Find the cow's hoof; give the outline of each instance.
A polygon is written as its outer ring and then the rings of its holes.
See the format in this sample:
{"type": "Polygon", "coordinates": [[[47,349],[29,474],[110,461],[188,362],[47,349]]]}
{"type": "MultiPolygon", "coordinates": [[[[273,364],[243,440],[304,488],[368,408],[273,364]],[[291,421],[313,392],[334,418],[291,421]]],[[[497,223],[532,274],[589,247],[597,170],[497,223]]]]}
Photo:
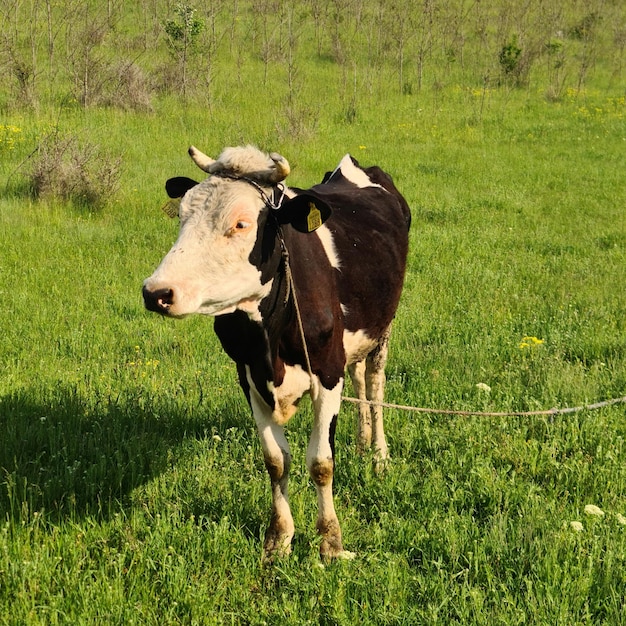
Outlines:
{"type": "Polygon", "coordinates": [[[291,543],[292,537],[288,535],[280,534],[267,531],[265,539],[263,561],[266,563],[271,563],[278,559],[286,557],[291,553],[291,543]]]}
{"type": "Polygon", "coordinates": [[[389,457],[382,458],[376,455],[373,460],[373,469],[375,474],[379,476],[383,475],[387,470],[389,466],[390,461],[389,457]]]}
{"type": "Polygon", "coordinates": [[[327,559],[324,561],[320,561],[314,564],[316,568],[325,569],[326,565],[335,561],[339,561],[343,560],[346,561],[350,561],[356,559],[357,555],[356,553],[344,550],[339,553],[332,559],[327,559]]]}
{"type": "Polygon", "coordinates": [[[320,556],[324,562],[327,562],[339,558],[343,558],[340,556],[346,552],[343,548],[340,535],[339,537],[323,537],[320,547],[320,556]]]}

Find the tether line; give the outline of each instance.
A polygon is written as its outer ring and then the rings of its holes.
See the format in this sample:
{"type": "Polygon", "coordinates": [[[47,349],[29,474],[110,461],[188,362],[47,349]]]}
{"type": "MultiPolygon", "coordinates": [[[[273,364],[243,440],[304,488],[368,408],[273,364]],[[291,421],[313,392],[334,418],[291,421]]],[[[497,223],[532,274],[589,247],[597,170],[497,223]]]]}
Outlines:
{"type": "Polygon", "coordinates": [[[520,417],[550,415],[557,415],[570,414],[586,410],[590,411],[622,403],[626,403],[626,396],[581,406],[562,408],[555,408],[543,410],[516,412],[517,411],[489,412],[471,411],[415,407],[411,406],[382,402],[377,402],[342,396],[342,400],[357,404],[367,404],[371,406],[380,406],[386,408],[393,408],[401,410],[423,413],[464,416],[507,417],[520,417]]]}
{"type": "MultiPolygon", "coordinates": [[[[581,406],[521,412],[513,411],[489,412],[428,408],[358,399],[342,395],[342,400],[348,402],[421,413],[461,416],[506,417],[551,416],[576,413],[585,410],[590,411],[626,402],[626,396],[581,406]]],[[[313,387],[314,380],[301,312],[299,306],[295,289],[295,284],[290,264],[289,252],[285,242],[280,223],[276,219],[277,234],[281,247],[281,251],[284,262],[287,285],[286,302],[292,297],[298,328],[301,338],[307,370],[313,387]]],[[[243,180],[251,184],[259,191],[267,207],[275,210],[279,208],[285,196],[284,189],[277,203],[273,202],[257,182],[245,177],[222,175],[223,177],[243,180]]]]}

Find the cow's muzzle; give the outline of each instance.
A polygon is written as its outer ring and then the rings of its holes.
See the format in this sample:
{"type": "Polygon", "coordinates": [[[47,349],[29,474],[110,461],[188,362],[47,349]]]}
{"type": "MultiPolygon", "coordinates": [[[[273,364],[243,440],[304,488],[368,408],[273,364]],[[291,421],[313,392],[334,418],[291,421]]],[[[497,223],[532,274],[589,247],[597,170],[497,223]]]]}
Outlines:
{"type": "Polygon", "coordinates": [[[143,290],[143,296],[145,307],[150,311],[156,312],[163,315],[170,315],[170,309],[174,303],[174,290],[170,288],[163,288],[152,290],[144,285],[143,290]]]}

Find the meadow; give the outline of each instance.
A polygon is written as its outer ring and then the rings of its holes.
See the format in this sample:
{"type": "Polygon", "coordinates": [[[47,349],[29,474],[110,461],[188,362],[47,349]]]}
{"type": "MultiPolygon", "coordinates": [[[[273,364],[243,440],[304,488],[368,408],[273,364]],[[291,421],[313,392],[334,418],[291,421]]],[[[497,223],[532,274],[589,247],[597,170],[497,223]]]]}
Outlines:
{"type": "Polygon", "coordinates": [[[494,3],[335,0],[329,3],[222,0],[205,7],[154,0],[64,3],[12,0],[0,7],[0,64],[6,79],[0,87],[0,288],[4,309],[0,329],[0,624],[314,624],[611,625],[626,624],[626,403],[561,415],[463,416],[386,410],[391,462],[382,477],[355,450],[356,407],[344,402],[337,431],[336,506],[352,561],[320,563],[315,528],[315,493],[304,464],[311,411],[306,401],[287,427],[293,456],[291,503],[297,530],[292,555],[269,566],[261,561],[261,546],[270,504],[269,483],[251,414],[208,319],[165,320],[144,311],[140,287],[176,238],[177,224],[163,213],[165,179],[177,175],[199,177],[186,152],[191,143],[215,157],[224,146],[248,143],[283,154],[291,164],[290,185],[313,185],[349,151],[364,165],[378,164],[391,174],[412,208],[411,246],[405,288],[392,335],[386,400],[401,405],[476,412],[522,412],[584,405],[626,395],[626,75],[626,12],[618,1],[494,3]]]}

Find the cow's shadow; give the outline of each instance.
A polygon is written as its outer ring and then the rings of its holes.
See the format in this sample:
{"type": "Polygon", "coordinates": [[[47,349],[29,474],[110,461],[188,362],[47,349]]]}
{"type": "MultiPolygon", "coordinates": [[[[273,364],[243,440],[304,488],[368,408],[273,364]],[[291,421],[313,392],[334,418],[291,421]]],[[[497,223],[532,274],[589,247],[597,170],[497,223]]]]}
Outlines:
{"type": "MultiPolygon", "coordinates": [[[[132,492],[168,469],[189,440],[212,440],[214,430],[224,431],[230,428],[245,429],[245,436],[254,437],[254,425],[247,412],[245,404],[234,393],[221,404],[198,407],[191,416],[189,410],[168,403],[164,398],[142,398],[142,403],[111,398],[99,403],[88,402],[70,387],[56,389],[49,399],[38,403],[28,399],[36,394],[24,390],[0,398],[0,518],[24,523],[45,510],[46,519],[54,522],[89,515],[104,519],[130,506],[132,492]]],[[[243,527],[258,528],[258,511],[251,507],[250,512],[240,511],[243,527]]]]}

